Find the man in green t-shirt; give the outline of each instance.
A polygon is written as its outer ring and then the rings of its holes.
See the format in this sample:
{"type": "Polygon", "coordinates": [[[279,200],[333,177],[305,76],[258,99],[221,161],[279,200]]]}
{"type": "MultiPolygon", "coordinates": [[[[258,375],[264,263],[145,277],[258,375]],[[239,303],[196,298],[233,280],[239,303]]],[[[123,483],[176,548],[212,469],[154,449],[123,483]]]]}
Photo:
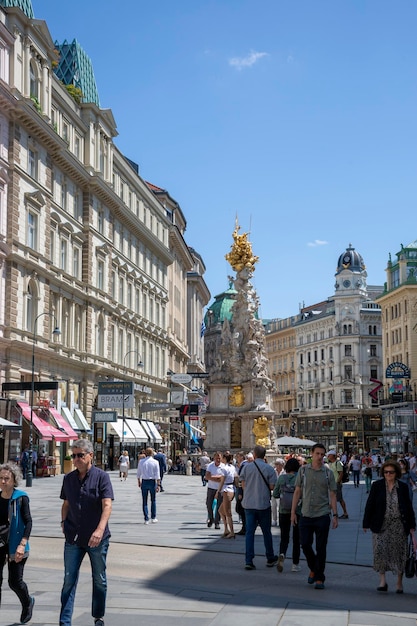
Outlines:
{"type": "Polygon", "coordinates": [[[294,526],[299,522],[300,542],[310,570],[307,583],[314,584],[315,589],[324,589],[327,540],[330,526],[330,514],[333,513],[332,522],[332,528],[337,528],[338,523],[336,493],[337,489],[333,473],[324,464],[325,448],[323,444],[317,442],[312,448],[312,459],[311,464],[302,466],[297,474],[291,512],[291,522],[294,526]],[[297,517],[297,505],[302,498],[301,517],[297,517]],[[315,550],[312,548],[315,541],[315,550]]]}
{"type": "Polygon", "coordinates": [[[332,450],[327,453],[328,467],[333,472],[335,479],[337,488],[336,497],[337,501],[341,506],[343,510],[343,514],[338,519],[348,519],[348,515],[347,511],[346,504],[343,498],[342,486],[343,472],[343,466],[340,460],[337,458],[335,450],[332,450]]]}

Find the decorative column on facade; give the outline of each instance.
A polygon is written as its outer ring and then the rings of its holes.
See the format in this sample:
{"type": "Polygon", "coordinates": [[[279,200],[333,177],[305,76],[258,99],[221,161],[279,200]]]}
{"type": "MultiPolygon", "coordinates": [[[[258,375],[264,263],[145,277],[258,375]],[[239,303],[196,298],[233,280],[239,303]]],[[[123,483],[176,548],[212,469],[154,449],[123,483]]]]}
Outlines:
{"type": "Polygon", "coordinates": [[[22,75],[24,76],[23,85],[23,95],[29,99],[31,95],[30,90],[30,72],[31,52],[30,48],[31,42],[28,37],[24,37],[23,42],[23,62],[22,75]]]}
{"type": "Polygon", "coordinates": [[[42,114],[49,117],[50,113],[49,100],[49,87],[48,89],[49,81],[49,69],[48,64],[46,60],[42,60],[41,64],[42,70],[42,81],[41,90],[42,88],[41,103],[40,101],[42,114]]]}

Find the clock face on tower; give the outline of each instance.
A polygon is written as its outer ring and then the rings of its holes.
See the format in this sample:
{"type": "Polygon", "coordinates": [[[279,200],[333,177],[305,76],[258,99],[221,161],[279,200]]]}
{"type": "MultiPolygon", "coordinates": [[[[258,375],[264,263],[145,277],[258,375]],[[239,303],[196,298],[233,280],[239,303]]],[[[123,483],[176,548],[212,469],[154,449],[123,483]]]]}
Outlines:
{"type": "Polygon", "coordinates": [[[345,254],[343,258],[343,263],[348,264],[350,264],[350,256],[349,254],[345,254]]]}
{"type": "Polygon", "coordinates": [[[346,279],[343,281],[343,285],[345,288],[349,288],[351,284],[350,280],[346,279]]]}

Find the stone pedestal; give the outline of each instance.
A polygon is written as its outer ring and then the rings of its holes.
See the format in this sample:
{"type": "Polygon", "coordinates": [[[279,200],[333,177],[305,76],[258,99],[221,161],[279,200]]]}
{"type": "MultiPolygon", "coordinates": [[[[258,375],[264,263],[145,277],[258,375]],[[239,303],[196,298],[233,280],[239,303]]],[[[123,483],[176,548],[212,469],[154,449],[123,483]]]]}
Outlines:
{"type": "Polygon", "coordinates": [[[241,449],[248,451],[255,446],[255,436],[252,431],[255,418],[265,416],[273,425],[275,415],[269,408],[269,392],[263,387],[258,387],[250,381],[241,385],[225,384],[218,384],[210,385],[210,402],[208,410],[205,415],[206,431],[205,449],[211,452],[218,450],[222,451],[226,450],[237,451],[241,449]]]}

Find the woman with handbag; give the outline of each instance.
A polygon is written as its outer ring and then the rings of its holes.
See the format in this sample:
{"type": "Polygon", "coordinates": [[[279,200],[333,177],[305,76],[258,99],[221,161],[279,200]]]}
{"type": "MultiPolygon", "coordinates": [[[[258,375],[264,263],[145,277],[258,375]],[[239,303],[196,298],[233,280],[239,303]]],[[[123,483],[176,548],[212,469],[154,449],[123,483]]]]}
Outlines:
{"type": "Polygon", "coordinates": [[[395,461],[389,460],[382,465],[381,472],[383,478],[373,483],[366,504],[363,520],[363,528],[365,532],[370,529],[373,535],[374,570],[379,573],[380,579],[377,591],[382,592],[387,592],[386,572],[391,571],[397,576],[396,593],[403,594],[402,580],[408,553],[407,542],[410,533],[415,550],[417,546],[414,533],[416,525],[415,515],[406,484],[400,481],[401,475],[400,465],[395,461]]]}
{"type": "Polygon", "coordinates": [[[9,585],[19,598],[22,608],[20,623],[25,624],[31,620],[34,606],[34,598],[29,595],[27,586],[23,579],[24,568],[29,554],[29,546],[28,542],[32,527],[32,520],[29,505],[29,499],[26,493],[17,488],[21,475],[20,469],[13,463],[0,464],[0,603],[1,601],[1,590],[3,579],[3,569],[7,560],[8,565],[9,585]]]}

